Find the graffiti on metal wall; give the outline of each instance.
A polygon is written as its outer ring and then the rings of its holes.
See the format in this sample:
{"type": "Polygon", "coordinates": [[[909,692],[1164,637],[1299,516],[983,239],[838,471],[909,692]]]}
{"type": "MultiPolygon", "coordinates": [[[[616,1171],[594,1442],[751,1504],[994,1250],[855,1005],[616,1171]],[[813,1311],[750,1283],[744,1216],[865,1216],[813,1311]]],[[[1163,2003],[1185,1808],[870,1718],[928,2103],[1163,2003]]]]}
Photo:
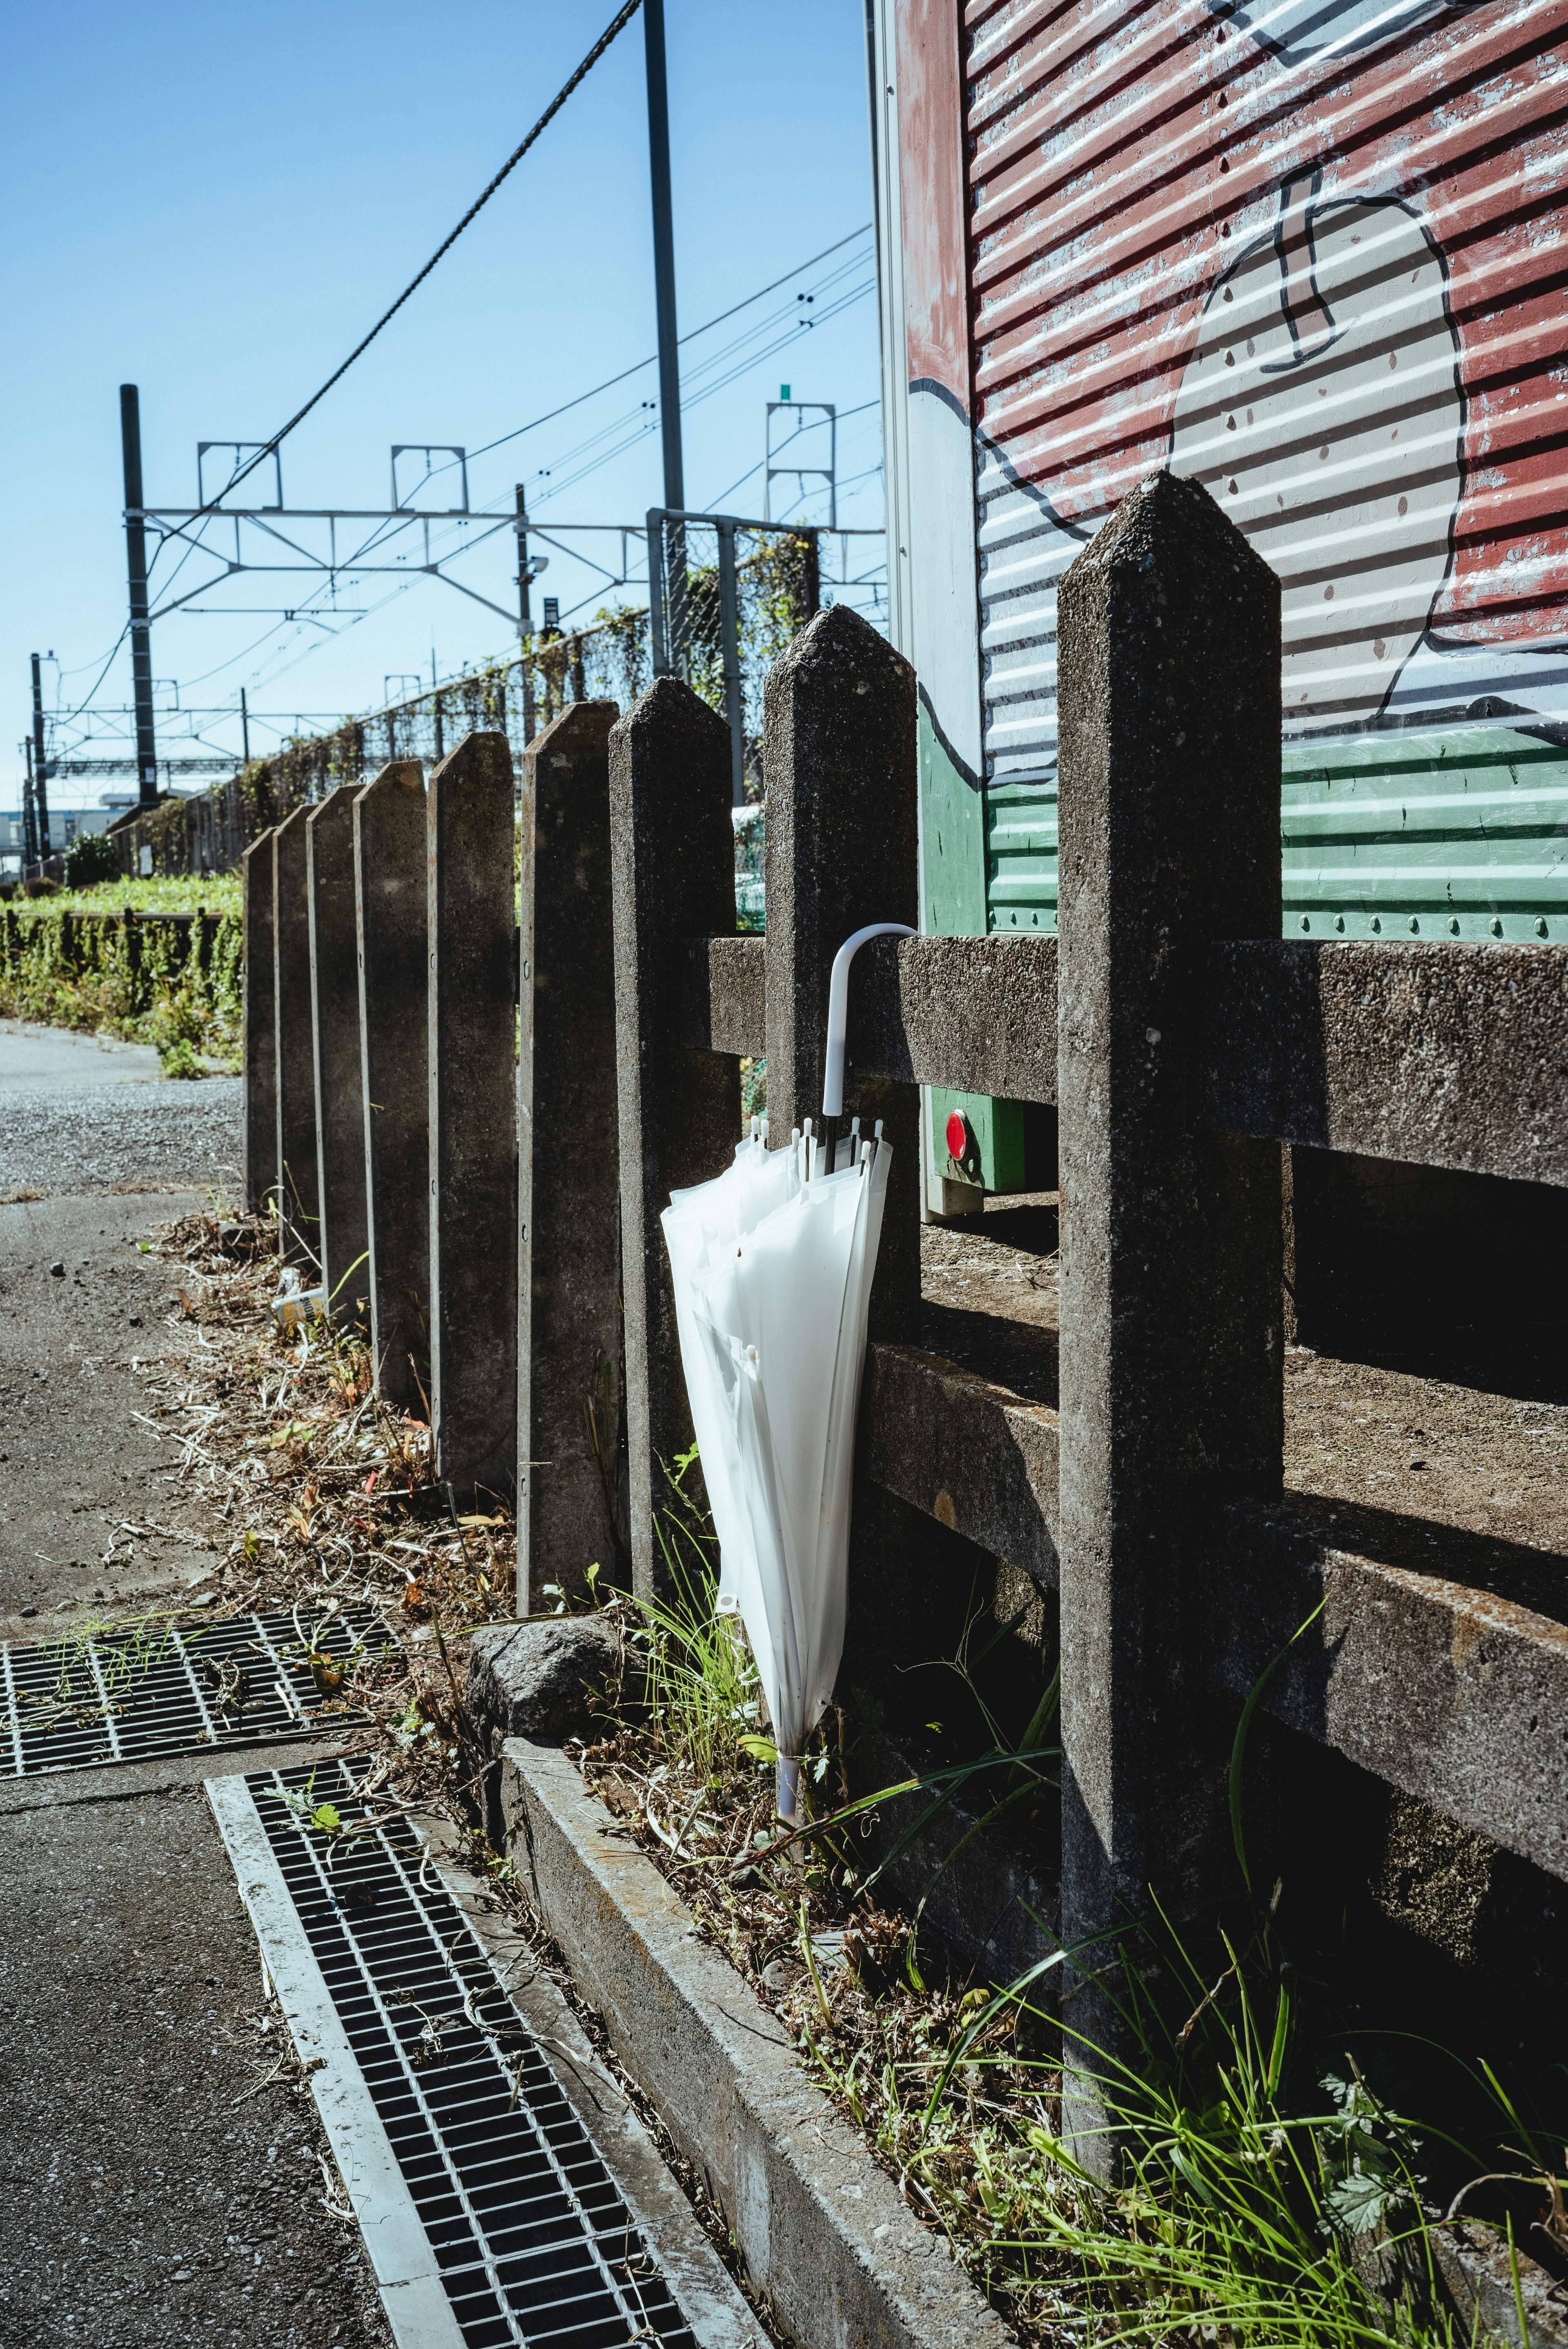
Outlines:
{"type": "Polygon", "coordinates": [[[1214,26],[1150,65],[1144,98],[1158,131],[1131,139],[1125,111],[1080,116],[1064,136],[988,174],[984,140],[975,160],[977,432],[988,770],[1022,778],[1053,768],[1055,581],[1117,500],[1158,461],[1202,479],[1283,577],[1286,732],[1299,738],[1510,717],[1537,735],[1568,721],[1568,548],[1558,487],[1565,398],[1554,253],[1564,174],[1562,106],[1542,47],[1562,7],[1497,0],[1377,7],[1371,0],[1302,0],[1236,9],[1206,0],[1214,26]],[[1037,194],[1040,228],[1026,264],[1030,212],[1015,197],[1037,194]],[[1164,185],[1150,174],[1173,156],[1164,185]]]}

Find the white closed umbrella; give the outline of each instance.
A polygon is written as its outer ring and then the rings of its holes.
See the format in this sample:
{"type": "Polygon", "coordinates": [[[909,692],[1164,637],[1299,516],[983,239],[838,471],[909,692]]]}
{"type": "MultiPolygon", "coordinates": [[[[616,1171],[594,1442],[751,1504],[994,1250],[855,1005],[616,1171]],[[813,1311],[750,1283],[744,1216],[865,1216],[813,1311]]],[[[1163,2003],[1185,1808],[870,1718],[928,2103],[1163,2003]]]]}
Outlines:
{"type": "Polygon", "coordinates": [[[908,929],[886,923],[855,933],[835,957],[830,989],[823,1147],[809,1128],[785,1149],[769,1150],[757,1123],[720,1177],[675,1195],[662,1219],[672,1264],[677,1324],[693,1421],[720,1547],[719,1609],[739,1611],[752,1645],[779,1756],[779,1810],[789,1820],[798,1816],[799,1754],[830,1698],[842,1651],[854,1429],[865,1350],[868,1310],[892,1154],[880,1139],[832,1143],[841,1115],[849,961],[868,937],[908,929]]]}

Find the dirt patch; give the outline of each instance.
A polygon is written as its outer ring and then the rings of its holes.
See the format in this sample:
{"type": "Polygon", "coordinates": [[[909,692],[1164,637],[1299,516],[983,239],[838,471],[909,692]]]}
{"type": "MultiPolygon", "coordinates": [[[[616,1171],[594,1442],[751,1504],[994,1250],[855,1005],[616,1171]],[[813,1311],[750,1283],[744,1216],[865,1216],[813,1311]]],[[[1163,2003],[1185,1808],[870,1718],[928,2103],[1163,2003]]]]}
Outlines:
{"type": "MultiPolygon", "coordinates": [[[[1285,1489],[1344,1511],[1346,1547],[1364,1540],[1457,1578],[1494,1579],[1488,1557],[1494,1544],[1542,1552],[1552,1561],[1532,1574],[1530,1603],[1560,1618],[1568,1604],[1568,1366],[1522,1355],[1511,1364],[1474,1344],[1470,1331],[1460,1328],[1379,1361],[1358,1361],[1291,1345],[1284,1363],[1285,1489]]],[[[1040,1403],[1058,1406],[1059,1305],[1056,1195],[990,1201],[984,1215],[965,1223],[923,1229],[923,1345],[1040,1403]]]]}

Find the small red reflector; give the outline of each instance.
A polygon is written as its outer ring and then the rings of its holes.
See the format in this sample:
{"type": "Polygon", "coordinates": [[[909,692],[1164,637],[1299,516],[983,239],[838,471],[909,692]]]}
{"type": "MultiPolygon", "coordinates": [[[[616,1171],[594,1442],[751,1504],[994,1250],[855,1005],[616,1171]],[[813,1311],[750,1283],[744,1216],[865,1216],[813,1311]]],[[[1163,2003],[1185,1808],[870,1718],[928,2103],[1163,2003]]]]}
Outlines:
{"type": "Polygon", "coordinates": [[[963,1113],[955,1111],[946,1120],[945,1136],[948,1152],[952,1158],[961,1161],[968,1154],[971,1145],[970,1129],[963,1113]]]}

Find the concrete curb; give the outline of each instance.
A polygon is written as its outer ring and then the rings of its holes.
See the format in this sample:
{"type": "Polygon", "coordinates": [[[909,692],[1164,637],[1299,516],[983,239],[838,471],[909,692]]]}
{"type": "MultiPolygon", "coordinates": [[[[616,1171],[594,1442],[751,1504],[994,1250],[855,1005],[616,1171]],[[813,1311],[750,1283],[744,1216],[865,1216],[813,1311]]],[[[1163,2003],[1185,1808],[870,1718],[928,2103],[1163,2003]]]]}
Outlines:
{"type": "Polygon", "coordinates": [[[702,2168],[732,2223],[749,2273],[803,2349],[1002,2349],[1011,2337],[940,2240],[919,2224],[860,2138],[803,2074],[781,2029],[725,1960],[699,1939],[687,1910],[649,1859],[624,1836],[559,1750],[509,1738],[502,1748],[501,1802],[508,1840],[526,1895],[563,1952],[584,1995],[602,2015],[621,2060],[654,2102],[679,2145],[702,2168]]]}

